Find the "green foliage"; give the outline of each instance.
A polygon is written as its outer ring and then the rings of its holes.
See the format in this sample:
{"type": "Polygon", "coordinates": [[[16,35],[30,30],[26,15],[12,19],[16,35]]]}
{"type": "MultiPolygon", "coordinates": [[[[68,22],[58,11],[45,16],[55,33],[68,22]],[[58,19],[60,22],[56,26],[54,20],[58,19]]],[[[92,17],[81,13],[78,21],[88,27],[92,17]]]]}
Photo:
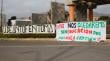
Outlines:
{"type": "Polygon", "coordinates": [[[54,34],[0,34],[0,38],[55,38],[57,36],[54,34]]]}
{"type": "Polygon", "coordinates": [[[109,16],[100,16],[99,20],[109,20],[110,18],[109,16]]]}
{"type": "Polygon", "coordinates": [[[107,20],[107,24],[110,25],[110,19],[108,22],[107,20]]]}
{"type": "Polygon", "coordinates": [[[110,17],[108,16],[100,16],[99,20],[103,20],[107,22],[107,24],[110,24],[110,17]]]}

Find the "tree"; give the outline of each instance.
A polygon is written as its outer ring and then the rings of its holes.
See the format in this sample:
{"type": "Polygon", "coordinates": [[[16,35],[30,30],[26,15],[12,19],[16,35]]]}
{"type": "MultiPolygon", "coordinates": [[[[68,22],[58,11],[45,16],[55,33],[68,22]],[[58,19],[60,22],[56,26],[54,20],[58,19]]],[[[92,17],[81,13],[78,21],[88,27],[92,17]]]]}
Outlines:
{"type": "Polygon", "coordinates": [[[7,21],[8,26],[11,26],[11,19],[8,19],[8,23],[7,21]]]}
{"type": "Polygon", "coordinates": [[[7,24],[8,26],[12,26],[12,24],[11,20],[16,20],[16,16],[11,16],[10,20],[9,18],[7,24]]]}
{"type": "Polygon", "coordinates": [[[99,20],[103,20],[107,22],[107,24],[110,24],[110,17],[108,16],[101,16],[100,15],[99,20]]]}
{"type": "Polygon", "coordinates": [[[101,16],[100,15],[99,20],[109,20],[110,18],[109,16],[101,16]]]}
{"type": "Polygon", "coordinates": [[[16,20],[16,16],[12,16],[11,19],[12,20],[16,20]]]}

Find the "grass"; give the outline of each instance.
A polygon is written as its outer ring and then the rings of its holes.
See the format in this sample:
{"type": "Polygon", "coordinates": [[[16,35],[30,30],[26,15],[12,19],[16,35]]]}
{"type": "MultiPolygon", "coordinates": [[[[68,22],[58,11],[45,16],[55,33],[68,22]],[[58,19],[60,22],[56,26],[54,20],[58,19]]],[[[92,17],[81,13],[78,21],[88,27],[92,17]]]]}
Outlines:
{"type": "Polygon", "coordinates": [[[0,38],[55,38],[57,36],[54,34],[0,34],[0,38]]]}

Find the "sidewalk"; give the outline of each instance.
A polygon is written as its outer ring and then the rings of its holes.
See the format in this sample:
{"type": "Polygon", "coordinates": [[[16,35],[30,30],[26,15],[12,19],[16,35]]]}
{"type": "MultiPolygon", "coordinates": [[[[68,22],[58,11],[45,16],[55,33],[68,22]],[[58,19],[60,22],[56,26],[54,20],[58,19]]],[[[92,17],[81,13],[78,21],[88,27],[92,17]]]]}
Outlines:
{"type": "MultiPolygon", "coordinates": [[[[56,38],[0,38],[0,41],[18,41],[18,40],[22,42],[22,41],[27,42],[31,42],[44,41],[57,41],[56,38]]],[[[110,39],[108,39],[104,42],[110,42],[110,39]]]]}
{"type": "Polygon", "coordinates": [[[44,41],[56,41],[56,39],[54,38],[0,38],[0,41],[18,41],[18,40],[22,42],[23,41],[27,42],[31,42],[44,41]]]}
{"type": "Polygon", "coordinates": [[[105,42],[109,42],[110,44],[110,39],[106,39],[108,40],[105,42]]]}

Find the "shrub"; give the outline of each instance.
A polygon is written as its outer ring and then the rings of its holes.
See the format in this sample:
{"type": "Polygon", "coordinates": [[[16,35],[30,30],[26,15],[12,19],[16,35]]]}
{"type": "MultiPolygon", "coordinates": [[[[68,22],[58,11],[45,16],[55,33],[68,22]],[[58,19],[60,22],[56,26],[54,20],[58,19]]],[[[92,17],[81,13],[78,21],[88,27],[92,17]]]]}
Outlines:
{"type": "Polygon", "coordinates": [[[0,34],[0,38],[55,38],[56,36],[56,34],[0,34]]]}

